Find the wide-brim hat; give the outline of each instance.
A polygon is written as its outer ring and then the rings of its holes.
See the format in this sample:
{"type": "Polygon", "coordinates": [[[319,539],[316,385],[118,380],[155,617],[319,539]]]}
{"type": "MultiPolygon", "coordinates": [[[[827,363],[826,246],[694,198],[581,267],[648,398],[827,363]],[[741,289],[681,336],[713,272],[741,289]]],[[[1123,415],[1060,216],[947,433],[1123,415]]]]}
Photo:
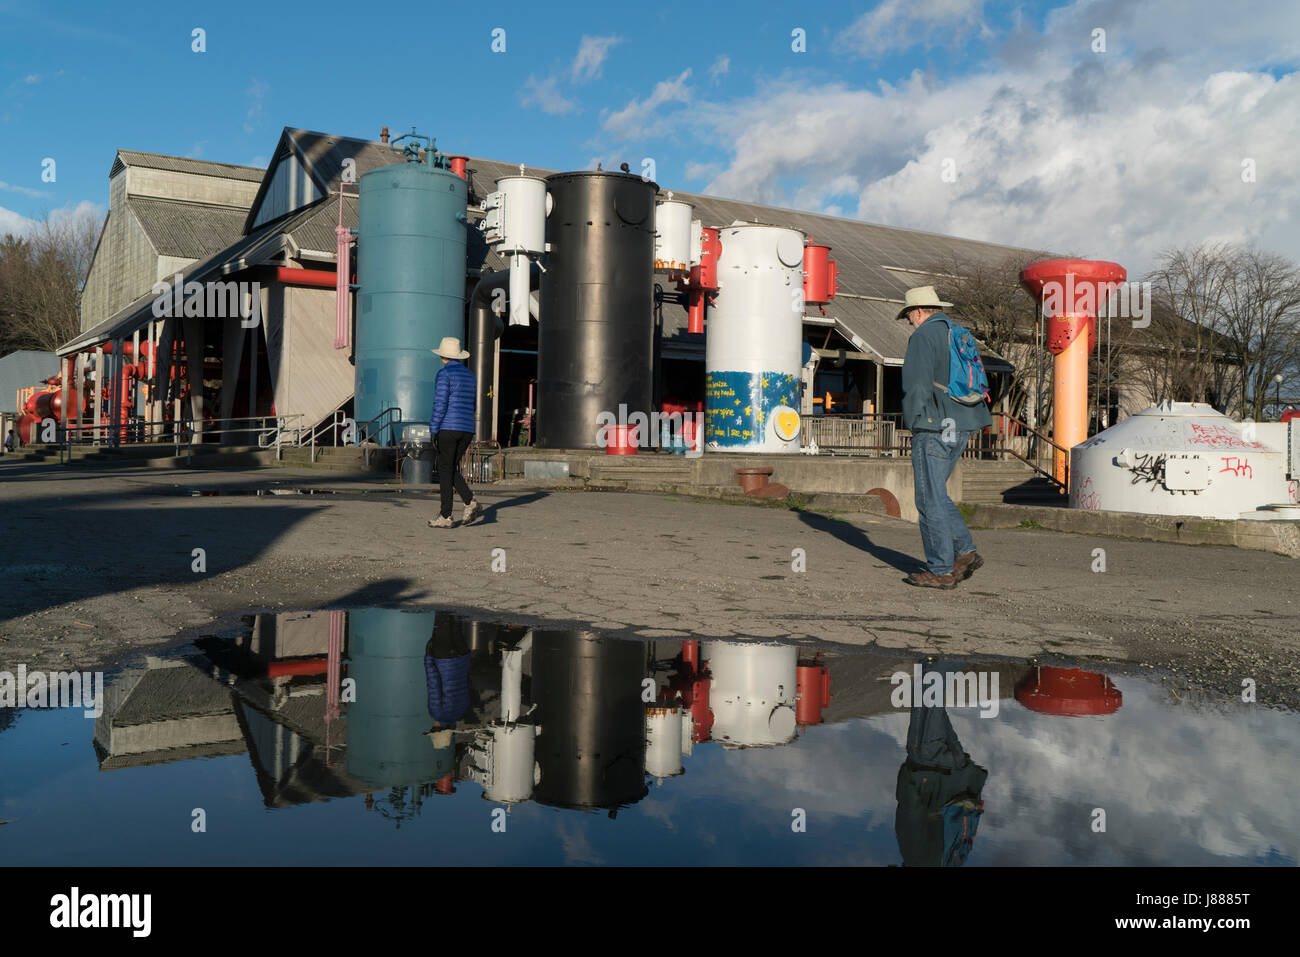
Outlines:
{"type": "Polygon", "coordinates": [[[441,342],[439,348],[431,350],[434,354],[446,359],[454,359],[461,360],[469,358],[470,352],[462,350],[459,338],[453,337],[444,337],[441,342]]]}
{"type": "Polygon", "coordinates": [[[952,306],[952,303],[940,300],[933,286],[924,286],[908,289],[905,294],[904,304],[896,318],[904,318],[909,310],[920,307],[929,308],[946,308],[952,306]]]}

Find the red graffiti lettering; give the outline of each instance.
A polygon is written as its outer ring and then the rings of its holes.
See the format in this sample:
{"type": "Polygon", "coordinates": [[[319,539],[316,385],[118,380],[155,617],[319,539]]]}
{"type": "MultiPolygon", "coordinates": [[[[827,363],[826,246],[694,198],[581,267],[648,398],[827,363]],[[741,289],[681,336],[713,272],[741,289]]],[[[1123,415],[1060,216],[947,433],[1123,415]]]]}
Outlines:
{"type": "Polygon", "coordinates": [[[1267,447],[1257,441],[1247,442],[1239,431],[1231,427],[1219,425],[1203,425],[1191,424],[1193,435],[1189,440],[1190,444],[1216,448],[1237,449],[1251,448],[1258,449],[1267,449],[1267,447]]]}
{"type": "Polygon", "coordinates": [[[1288,493],[1291,503],[1300,504],[1300,480],[1291,480],[1288,485],[1288,493]]]}
{"type": "Polygon", "coordinates": [[[1093,488],[1093,483],[1091,477],[1087,477],[1080,487],[1076,496],[1076,503],[1077,507],[1084,510],[1093,511],[1100,510],[1100,496],[1093,488]]]}
{"type": "Polygon", "coordinates": [[[1230,472],[1238,477],[1242,477],[1253,478],[1253,469],[1249,464],[1247,459],[1235,457],[1223,457],[1224,468],[1220,469],[1220,474],[1230,472]]]}

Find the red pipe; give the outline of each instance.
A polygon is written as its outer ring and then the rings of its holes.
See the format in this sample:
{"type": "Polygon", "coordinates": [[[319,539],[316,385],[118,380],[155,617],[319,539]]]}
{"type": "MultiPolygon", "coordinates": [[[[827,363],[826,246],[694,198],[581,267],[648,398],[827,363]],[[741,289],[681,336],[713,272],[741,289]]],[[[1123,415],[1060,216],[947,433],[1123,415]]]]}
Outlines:
{"type": "Polygon", "coordinates": [[[336,272],[330,271],[281,267],[277,267],[275,273],[275,279],[280,282],[288,284],[318,287],[334,288],[336,283],[336,272]]]}
{"type": "Polygon", "coordinates": [[[461,155],[450,156],[451,171],[463,179],[466,179],[466,165],[468,157],[461,155]]]}
{"type": "Polygon", "coordinates": [[[284,676],[313,675],[326,673],[329,667],[329,661],[327,656],[321,656],[316,658],[296,660],[280,660],[269,662],[267,670],[267,676],[272,678],[284,676]]]}

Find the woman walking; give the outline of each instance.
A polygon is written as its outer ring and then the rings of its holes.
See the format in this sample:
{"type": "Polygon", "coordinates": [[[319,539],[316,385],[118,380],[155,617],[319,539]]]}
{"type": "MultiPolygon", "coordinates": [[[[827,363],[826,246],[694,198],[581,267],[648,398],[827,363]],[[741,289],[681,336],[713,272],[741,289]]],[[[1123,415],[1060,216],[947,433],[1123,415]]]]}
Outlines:
{"type": "Polygon", "coordinates": [[[436,450],[441,497],[439,518],[427,522],[433,528],[452,528],[453,485],[465,506],[461,524],[469,524],[482,511],[460,470],[461,460],[473,438],[477,391],[477,381],[474,373],[462,363],[470,354],[462,350],[460,340],[454,337],[444,337],[438,349],[431,350],[441,358],[443,366],[436,375],[434,389],[435,395],[430,427],[436,450]]]}

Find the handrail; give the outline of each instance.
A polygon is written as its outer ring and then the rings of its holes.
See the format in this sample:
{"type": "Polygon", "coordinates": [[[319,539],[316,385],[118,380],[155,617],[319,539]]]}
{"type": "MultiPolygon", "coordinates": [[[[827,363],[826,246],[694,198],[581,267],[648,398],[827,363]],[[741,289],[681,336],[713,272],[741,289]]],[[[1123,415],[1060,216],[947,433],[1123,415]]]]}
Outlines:
{"type": "MultiPolygon", "coordinates": [[[[1015,425],[1041,442],[1064,455],[1065,459],[1065,478],[1064,482],[1057,479],[1052,471],[1047,470],[1009,446],[992,447],[988,451],[1004,452],[1013,456],[1053,483],[1061,492],[1068,491],[1069,469],[1069,450],[1065,448],[1023,421],[1006,413],[994,412],[993,416],[1015,425]]],[[[1005,429],[995,434],[1005,435],[1005,429]]]]}
{"type": "Polygon", "coordinates": [[[382,418],[390,419],[380,429],[386,428],[390,430],[390,443],[392,438],[391,430],[396,423],[401,421],[402,411],[400,407],[387,407],[358,429],[355,444],[363,448],[363,457],[365,465],[369,468],[370,449],[379,443],[371,436],[370,427],[382,418]],[[396,421],[391,420],[394,413],[397,417],[396,421]]]}

